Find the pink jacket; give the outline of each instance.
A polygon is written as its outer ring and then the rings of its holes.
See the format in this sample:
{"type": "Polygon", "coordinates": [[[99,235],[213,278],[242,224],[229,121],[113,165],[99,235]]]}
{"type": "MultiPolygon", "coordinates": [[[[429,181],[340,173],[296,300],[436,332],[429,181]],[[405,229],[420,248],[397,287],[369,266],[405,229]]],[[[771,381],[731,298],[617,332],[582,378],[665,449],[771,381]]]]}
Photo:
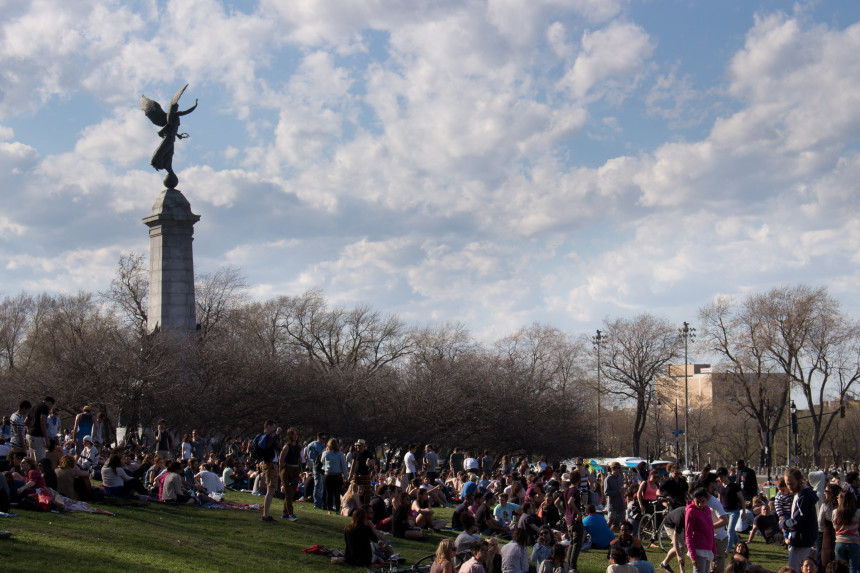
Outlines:
{"type": "Polygon", "coordinates": [[[697,549],[710,551],[716,555],[716,548],[712,515],[710,507],[706,506],[702,509],[697,509],[693,501],[688,502],[685,517],[685,536],[689,554],[695,564],[697,549]]]}

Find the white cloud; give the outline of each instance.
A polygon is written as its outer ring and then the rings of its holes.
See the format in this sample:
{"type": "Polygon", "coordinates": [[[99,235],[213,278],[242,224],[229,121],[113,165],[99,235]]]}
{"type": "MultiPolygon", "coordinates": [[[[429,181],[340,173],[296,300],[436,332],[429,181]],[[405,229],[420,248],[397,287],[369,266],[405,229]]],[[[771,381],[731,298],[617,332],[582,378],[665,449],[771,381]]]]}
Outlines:
{"type": "Polygon", "coordinates": [[[571,67],[560,82],[560,86],[569,90],[574,97],[592,99],[609,96],[614,102],[622,99],[635,84],[644,71],[645,63],[652,55],[654,48],[646,31],[636,24],[616,21],[608,24],[605,28],[584,32],[581,39],[581,49],[571,67]]]}

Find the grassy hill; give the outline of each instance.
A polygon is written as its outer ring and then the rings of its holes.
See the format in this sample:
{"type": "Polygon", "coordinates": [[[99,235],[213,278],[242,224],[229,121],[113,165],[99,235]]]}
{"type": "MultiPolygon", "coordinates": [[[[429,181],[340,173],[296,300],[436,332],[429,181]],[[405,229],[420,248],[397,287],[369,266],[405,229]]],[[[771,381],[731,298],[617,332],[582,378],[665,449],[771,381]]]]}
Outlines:
{"type": "MultiPolygon", "coordinates": [[[[0,570],[10,573],[29,571],[138,572],[180,571],[185,572],[275,572],[362,571],[345,565],[332,565],[326,557],[306,554],[300,550],[316,544],[344,549],[343,531],[348,519],[312,509],[311,504],[296,504],[297,522],[277,519],[275,523],[261,523],[261,511],[215,510],[193,507],[165,506],[159,503],[144,503],[139,506],[98,506],[116,513],[116,517],[78,513],[39,513],[19,511],[16,518],[0,519],[0,529],[12,532],[14,537],[0,541],[0,570]]],[[[440,534],[432,534],[424,541],[392,540],[395,550],[412,562],[433,552],[441,539],[455,536],[454,532],[444,531],[440,534]]],[[[767,546],[759,538],[751,547],[753,562],[775,570],[786,563],[786,551],[773,546],[767,546]]],[[[584,551],[580,560],[580,572],[585,573],[604,573],[607,564],[605,550],[584,551]]],[[[228,501],[252,504],[263,500],[252,495],[228,492],[228,501]]],[[[649,559],[656,564],[663,557],[660,550],[648,550],[649,559]]],[[[280,516],[280,500],[274,500],[272,515],[280,516]]],[[[436,511],[450,522],[451,509],[436,511]]]]}

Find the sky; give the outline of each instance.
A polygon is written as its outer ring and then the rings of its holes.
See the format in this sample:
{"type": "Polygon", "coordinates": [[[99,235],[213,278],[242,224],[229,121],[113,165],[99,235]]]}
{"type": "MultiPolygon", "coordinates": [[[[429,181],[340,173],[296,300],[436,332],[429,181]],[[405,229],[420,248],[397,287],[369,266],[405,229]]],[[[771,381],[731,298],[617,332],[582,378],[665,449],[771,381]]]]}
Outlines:
{"type": "Polygon", "coordinates": [[[200,104],[181,124],[190,137],[177,142],[174,163],[181,189],[201,219],[194,228],[195,271],[211,272],[226,264],[241,269],[252,298],[260,300],[322,288],[332,305],[365,304],[418,325],[461,322],[479,339],[492,340],[536,321],[589,335],[606,319],[648,313],[695,325],[697,310],[719,294],[742,296],[784,284],[825,285],[847,313],[860,318],[860,64],[860,1],[657,0],[264,0],[0,1],[0,295],[106,290],[122,253],[148,253],[148,228],[141,222],[164,186],[148,161],[160,138],[137,104],[142,93],[166,106],[174,92],[188,82],[179,108],[200,104]]]}

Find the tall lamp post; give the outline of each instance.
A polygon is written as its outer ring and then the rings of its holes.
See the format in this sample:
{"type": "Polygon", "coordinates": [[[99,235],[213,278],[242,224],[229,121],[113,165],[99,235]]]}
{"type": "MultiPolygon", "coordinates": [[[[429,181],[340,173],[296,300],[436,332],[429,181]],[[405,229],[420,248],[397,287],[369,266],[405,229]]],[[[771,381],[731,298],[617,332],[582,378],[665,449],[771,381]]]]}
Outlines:
{"type": "Polygon", "coordinates": [[[685,408],[684,425],[685,466],[689,469],[690,465],[689,460],[689,443],[688,439],[689,433],[689,423],[688,425],[689,411],[688,380],[688,342],[695,338],[695,328],[690,327],[688,322],[683,322],[683,326],[679,331],[679,337],[683,338],[684,344],[684,388],[685,392],[684,397],[685,408]]]}
{"type": "MultiPolygon", "coordinates": [[[[798,433],[798,427],[797,408],[795,402],[791,399],[790,404],[791,433],[794,435],[795,456],[799,456],[799,450],[797,437],[798,433]]],[[[791,453],[789,450],[789,459],[786,467],[791,467],[791,453]]]]}
{"type": "Polygon", "coordinates": [[[600,454],[600,429],[601,407],[601,382],[600,377],[601,371],[600,352],[601,346],[606,342],[606,337],[601,332],[601,330],[597,330],[596,335],[592,337],[593,344],[597,353],[597,425],[596,446],[598,457],[600,454]]]}

